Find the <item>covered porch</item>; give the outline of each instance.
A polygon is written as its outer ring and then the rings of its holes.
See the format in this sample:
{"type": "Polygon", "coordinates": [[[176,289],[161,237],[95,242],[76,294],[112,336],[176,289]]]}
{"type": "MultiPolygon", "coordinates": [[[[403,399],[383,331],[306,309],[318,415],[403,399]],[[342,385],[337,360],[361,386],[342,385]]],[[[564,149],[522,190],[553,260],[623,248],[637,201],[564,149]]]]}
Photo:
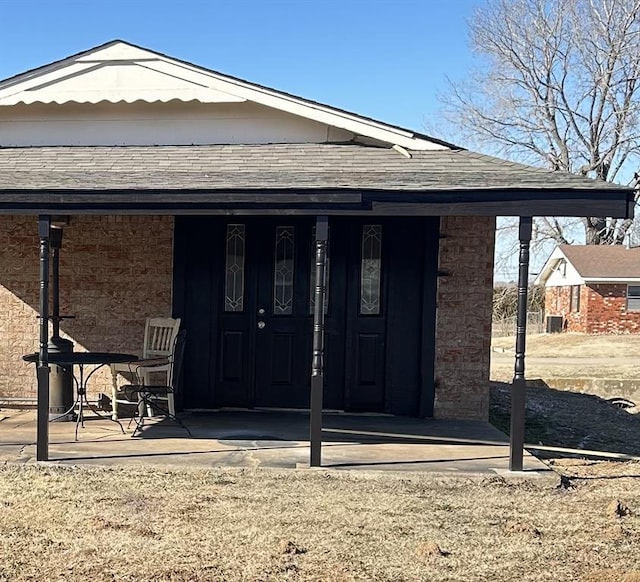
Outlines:
{"type": "MultiPolygon", "coordinates": [[[[175,467],[226,467],[299,469],[309,467],[309,414],[304,412],[246,411],[188,413],[181,418],[191,432],[191,437],[177,424],[165,421],[148,423],[136,439],[120,433],[118,427],[106,420],[89,419],[78,440],[74,441],[72,423],[54,423],[50,425],[50,461],[62,464],[131,465],[175,467]]],[[[509,465],[509,443],[504,434],[485,422],[460,420],[414,419],[398,416],[333,414],[324,414],[322,433],[323,449],[323,468],[461,474],[503,474],[509,465]]],[[[36,411],[4,411],[0,424],[0,461],[28,463],[36,459],[36,411]]],[[[529,454],[525,454],[525,468],[528,474],[543,477],[550,473],[544,464],[529,454]]]]}
{"type": "MultiPolygon", "coordinates": [[[[152,254],[141,255],[152,264],[162,252],[172,252],[173,271],[168,278],[174,316],[185,316],[185,296],[208,302],[223,285],[223,269],[214,269],[212,231],[207,227],[195,242],[178,235],[193,216],[219,219],[218,240],[232,225],[257,220],[261,228],[269,220],[275,233],[289,225],[274,220],[308,221],[304,260],[300,261],[306,281],[313,269],[316,283],[297,292],[304,305],[292,321],[298,326],[287,340],[270,346],[306,346],[306,363],[300,368],[308,381],[295,383],[299,391],[308,382],[309,396],[295,405],[310,410],[308,418],[303,416],[311,450],[304,455],[313,467],[333,461],[321,458],[327,412],[323,413],[327,375],[336,361],[323,343],[327,313],[324,300],[329,232],[342,221],[355,221],[364,234],[365,227],[396,220],[396,232],[386,241],[406,240],[405,250],[391,257],[408,278],[394,278],[385,285],[394,292],[405,287],[415,293],[414,311],[402,312],[409,303],[398,294],[386,324],[377,313],[363,314],[360,308],[362,346],[381,346],[380,357],[372,350],[371,363],[386,360],[376,381],[384,390],[379,412],[395,412],[386,402],[398,402],[399,387],[411,386],[413,407],[399,413],[419,417],[460,418],[464,413],[486,419],[494,220],[499,214],[520,216],[520,306],[525,313],[532,215],[603,215],[627,217],[632,213],[633,191],[627,188],[522,166],[461,150],[404,153],[395,149],[332,145],[201,146],[104,148],[100,147],[0,149],[0,167],[20,167],[0,180],[2,214],[32,215],[34,235],[39,223],[40,268],[37,459],[49,460],[49,430],[60,430],[48,424],[49,267],[52,217],[71,216],[71,226],[88,218],[107,217],[115,222],[127,217],[166,218],[165,246],[153,252],[153,238],[145,240],[152,254]],[[185,255],[205,265],[211,275],[203,284],[184,284],[178,269],[194,270],[194,264],[179,260],[185,255]],[[398,348],[390,329],[400,337],[416,322],[415,339],[398,348]],[[417,229],[422,239],[400,226],[418,218],[432,227],[417,229]],[[405,378],[402,360],[412,351],[413,377],[405,378]],[[312,289],[314,300],[312,314],[307,306],[312,289]],[[370,327],[380,321],[380,331],[370,327]]],[[[525,324],[519,321],[516,358],[509,468],[523,470],[525,324]]],[[[249,345],[258,345],[262,304],[254,303],[244,320],[249,345]]],[[[364,247],[355,239],[345,246],[333,242],[331,253],[333,270],[347,247],[354,249],[357,263],[364,264],[364,247]]],[[[188,323],[190,337],[197,326],[205,324],[204,334],[213,337],[223,329],[212,317],[198,318],[198,309],[188,323]]],[[[255,390],[260,361],[237,352],[238,370],[248,370],[255,390]]],[[[277,246],[265,260],[256,262],[254,294],[260,296],[262,270],[279,253],[277,246]]],[[[253,248],[259,251],[273,236],[263,237],[258,227],[253,248]]],[[[226,330],[233,341],[243,341],[239,330],[230,323],[226,330]]],[[[277,401],[269,387],[267,402],[286,408],[287,401],[277,401]]],[[[354,384],[346,373],[337,382],[349,390],[354,384]]],[[[134,249],[141,234],[133,230],[127,244],[134,249]]],[[[90,290],[95,295],[110,293],[108,284],[90,290]]],[[[206,365],[208,377],[220,378],[218,368],[206,365]]],[[[356,297],[364,279],[356,274],[353,288],[356,297]]],[[[97,248],[89,253],[99,268],[102,259],[97,248]]],[[[123,259],[115,253],[110,261],[116,270],[123,259]]],[[[267,297],[274,291],[274,281],[267,279],[267,297]]],[[[346,357],[355,357],[347,336],[346,357]]],[[[344,265],[344,279],[355,271],[344,265]]],[[[373,369],[362,356],[362,370],[373,369]]],[[[220,354],[216,346],[208,348],[208,354],[220,354]]],[[[345,238],[353,229],[343,226],[345,238]]],[[[77,250],[87,253],[87,244],[77,250]]]]}
{"type": "MultiPolygon", "coordinates": [[[[630,188],[513,163],[472,152],[438,139],[239,79],[121,41],[114,41],[0,82],[0,235],[0,300],[5,328],[0,335],[0,388],[38,398],[37,460],[49,460],[49,431],[64,430],[48,424],[50,365],[56,361],[47,344],[62,328],[86,361],[85,351],[134,359],[134,337],[147,317],[180,317],[188,334],[182,408],[295,408],[309,411],[310,464],[320,466],[324,419],[335,411],[405,415],[419,418],[487,420],[489,355],[495,216],[520,216],[520,313],[526,306],[532,216],[631,216],[635,193],[630,188]],[[56,262],[49,261],[60,250],[61,304],[56,301],[56,262]],[[26,352],[37,362],[37,385],[21,358],[26,352]],[[62,250],[56,217],[71,221],[62,250]]],[[[522,470],[526,320],[518,326],[510,468],[522,470]]],[[[66,354],[66,366],[84,366],[66,354]]]]}

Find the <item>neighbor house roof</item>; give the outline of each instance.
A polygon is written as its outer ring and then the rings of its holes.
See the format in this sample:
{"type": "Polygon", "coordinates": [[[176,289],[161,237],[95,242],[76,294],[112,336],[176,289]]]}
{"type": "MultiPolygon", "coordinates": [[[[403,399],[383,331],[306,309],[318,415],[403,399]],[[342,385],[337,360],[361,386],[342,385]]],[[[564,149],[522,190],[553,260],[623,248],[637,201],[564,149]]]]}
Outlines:
{"type": "Polygon", "coordinates": [[[558,245],[545,264],[536,280],[536,284],[545,284],[555,269],[561,261],[565,260],[571,264],[579,276],[587,283],[626,281],[640,281],[640,247],[630,248],[619,245],[558,245]]]}
{"type": "Polygon", "coordinates": [[[560,245],[560,249],[567,259],[585,280],[606,279],[640,278],[640,248],[628,248],[618,245],[560,245]]]}

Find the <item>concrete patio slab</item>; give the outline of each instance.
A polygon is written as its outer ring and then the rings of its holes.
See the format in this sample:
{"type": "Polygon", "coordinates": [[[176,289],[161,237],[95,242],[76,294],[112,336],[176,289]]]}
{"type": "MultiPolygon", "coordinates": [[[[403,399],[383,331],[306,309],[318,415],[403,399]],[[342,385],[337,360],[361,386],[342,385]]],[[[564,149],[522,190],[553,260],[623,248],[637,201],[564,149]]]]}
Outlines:
{"type": "MultiPolygon", "coordinates": [[[[134,438],[127,418],[122,420],[126,433],[114,422],[88,415],[84,426],[78,429],[78,441],[74,440],[75,422],[50,422],[50,462],[66,464],[132,465],[167,466],[302,468],[309,464],[309,421],[307,413],[264,411],[222,411],[186,414],[182,417],[192,436],[177,424],[167,420],[146,420],[143,430],[134,438]]],[[[424,420],[378,415],[326,414],[323,419],[323,469],[411,471],[470,474],[486,474],[505,473],[508,468],[509,447],[506,436],[488,423],[474,421],[424,420]]],[[[35,463],[36,418],[33,410],[3,410],[0,414],[0,462],[35,463]]],[[[544,464],[531,455],[525,454],[525,474],[533,476],[553,475],[544,464]]]]}

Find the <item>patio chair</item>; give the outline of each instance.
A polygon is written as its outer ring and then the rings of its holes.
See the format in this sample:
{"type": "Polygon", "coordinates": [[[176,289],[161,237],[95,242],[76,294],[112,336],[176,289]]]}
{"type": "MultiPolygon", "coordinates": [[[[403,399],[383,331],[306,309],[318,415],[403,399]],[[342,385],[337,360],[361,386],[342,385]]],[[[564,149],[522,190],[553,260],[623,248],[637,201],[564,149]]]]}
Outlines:
{"type": "MultiPolygon", "coordinates": [[[[147,318],[145,325],[144,341],[141,360],[136,362],[134,366],[130,364],[115,364],[111,366],[112,380],[112,397],[111,402],[113,419],[118,420],[118,404],[132,404],[129,400],[124,399],[118,387],[118,374],[128,375],[130,381],[151,384],[150,374],[158,375],[162,374],[163,379],[159,383],[170,384],[170,374],[169,357],[172,352],[181,322],[180,318],[147,318]],[[161,364],[149,369],[145,371],[145,363],[155,363],[161,364]],[[135,373],[138,369],[145,377],[137,378],[135,373]]],[[[169,411],[175,415],[175,404],[172,396],[168,402],[169,411]]]]}
{"type": "MultiPolygon", "coordinates": [[[[124,392],[129,401],[138,403],[135,416],[131,419],[137,423],[132,436],[142,429],[146,416],[163,416],[179,424],[192,437],[189,428],[176,416],[175,411],[170,409],[168,405],[173,402],[180,384],[183,358],[186,339],[186,330],[182,330],[176,336],[172,352],[169,358],[169,381],[166,385],[162,384],[148,384],[142,383],[129,385],[124,387],[124,392]]],[[[140,379],[148,377],[148,373],[155,372],[157,365],[138,366],[138,375],[140,379]]]]}

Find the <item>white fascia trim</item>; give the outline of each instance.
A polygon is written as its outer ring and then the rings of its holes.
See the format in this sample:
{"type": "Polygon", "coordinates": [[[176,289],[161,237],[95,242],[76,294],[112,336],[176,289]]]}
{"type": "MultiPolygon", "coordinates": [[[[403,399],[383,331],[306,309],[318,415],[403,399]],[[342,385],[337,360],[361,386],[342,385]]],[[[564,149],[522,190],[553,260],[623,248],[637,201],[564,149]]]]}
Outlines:
{"type": "MultiPolygon", "coordinates": [[[[4,105],[2,101],[19,94],[56,81],[59,79],[59,70],[64,69],[68,76],[81,74],[92,68],[92,64],[80,62],[76,61],[44,71],[39,74],[33,74],[24,79],[19,81],[15,80],[11,83],[6,83],[4,87],[0,83],[0,105],[4,105]]],[[[7,105],[13,105],[20,101],[9,101],[7,105]]]]}

